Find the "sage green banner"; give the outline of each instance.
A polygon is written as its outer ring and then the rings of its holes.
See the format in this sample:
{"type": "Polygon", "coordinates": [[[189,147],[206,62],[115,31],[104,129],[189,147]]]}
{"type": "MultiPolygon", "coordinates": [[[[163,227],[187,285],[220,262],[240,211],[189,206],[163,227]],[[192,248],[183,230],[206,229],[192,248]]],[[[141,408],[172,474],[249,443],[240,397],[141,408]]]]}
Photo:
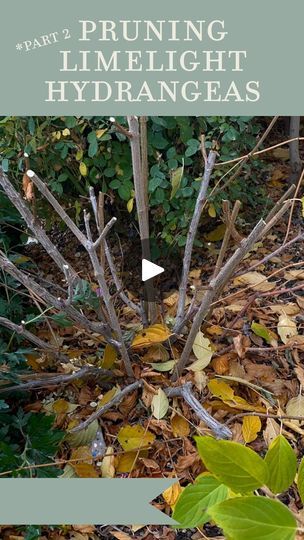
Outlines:
{"type": "Polygon", "coordinates": [[[53,0],[2,0],[0,114],[5,115],[121,115],[129,114],[170,115],[276,115],[297,115],[303,113],[303,86],[304,80],[302,39],[304,15],[304,0],[222,0],[154,1],[132,0],[75,0],[71,1],[53,0]]]}
{"type": "Polygon", "coordinates": [[[97,524],[113,524],[120,525],[143,524],[173,525],[175,522],[167,516],[156,509],[149,503],[166,489],[176,482],[176,479],[40,479],[22,479],[6,478],[0,480],[0,525],[6,524],[23,525],[33,524],[37,525],[56,524],[80,524],[84,523],[97,524]]]}

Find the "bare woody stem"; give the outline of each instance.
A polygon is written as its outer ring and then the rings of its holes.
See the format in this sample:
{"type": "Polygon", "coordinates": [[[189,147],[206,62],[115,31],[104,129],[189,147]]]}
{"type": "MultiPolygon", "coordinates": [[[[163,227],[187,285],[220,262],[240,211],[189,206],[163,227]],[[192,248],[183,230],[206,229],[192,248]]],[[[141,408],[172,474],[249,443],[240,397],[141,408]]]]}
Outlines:
{"type": "Polygon", "coordinates": [[[222,439],[229,439],[232,437],[232,433],[229,428],[219,422],[210,415],[195,397],[192,392],[192,384],[189,382],[179,387],[174,387],[165,389],[165,394],[169,397],[179,397],[183,398],[195,413],[201,421],[202,420],[213,432],[217,438],[222,439]]]}
{"type": "Polygon", "coordinates": [[[49,238],[22,198],[22,197],[15,189],[12,184],[0,168],[0,184],[8,198],[18,211],[23,218],[27,226],[32,232],[34,236],[39,242],[61,270],[62,271],[64,265],[69,266],[70,272],[75,278],[78,279],[78,275],[71,265],[70,266],[49,238]]]}
{"type": "MultiPolygon", "coordinates": [[[[140,141],[139,123],[137,116],[128,116],[127,119],[129,127],[129,131],[130,135],[129,139],[131,150],[132,164],[135,193],[137,212],[140,236],[142,247],[142,257],[146,259],[150,259],[149,228],[149,216],[148,199],[146,191],[147,187],[147,183],[145,177],[143,177],[144,166],[142,161],[140,141]]],[[[156,319],[157,313],[155,304],[152,300],[154,297],[152,281],[150,279],[146,286],[146,290],[147,296],[151,299],[145,307],[145,311],[149,314],[149,318],[152,322],[156,319]]],[[[147,150],[145,143],[141,150],[147,150]]]]}
{"type": "Polygon", "coordinates": [[[110,327],[100,322],[89,321],[85,316],[80,313],[72,306],[67,304],[69,303],[61,298],[57,298],[50,293],[24,272],[19,269],[6,257],[4,253],[0,251],[0,267],[18,281],[24,285],[24,287],[33,292],[38,297],[42,299],[48,306],[53,306],[57,311],[62,311],[78,326],[87,330],[103,335],[108,343],[114,346],[118,351],[120,348],[120,343],[111,337],[110,327]]]}
{"type": "Polygon", "coordinates": [[[220,252],[217,259],[213,277],[217,276],[222,266],[226,253],[235,223],[241,204],[239,200],[237,200],[234,205],[233,211],[230,216],[229,207],[229,201],[223,201],[224,219],[226,226],[225,234],[223,240],[221,247],[220,252]]]}
{"type": "Polygon", "coordinates": [[[191,329],[187,338],[186,343],[181,356],[176,366],[173,376],[173,380],[176,380],[182,372],[188,361],[190,356],[195,338],[205,317],[208,313],[211,305],[218,296],[223,287],[233,274],[238,265],[245,255],[249,252],[252,247],[261,236],[266,224],[263,220],[260,220],[246,239],[243,239],[239,247],[228,260],[215,278],[210,281],[210,289],[206,291],[199,308],[194,318],[191,329]]]}
{"type": "Polygon", "coordinates": [[[181,281],[179,289],[179,297],[177,309],[176,324],[175,322],[174,333],[180,325],[184,317],[185,302],[186,298],[187,284],[191,261],[193,246],[199,223],[204,203],[206,199],[207,193],[212,171],[214,167],[217,153],[215,151],[211,150],[207,159],[205,162],[205,167],[204,174],[191,222],[187,238],[183,260],[183,268],[181,281]]]}
{"type": "Polygon", "coordinates": [[[52,354],[57,357],[61,361],[66,363],[70,361],[68,357],[61,353],[51,345],[49,343],[42,340],[37,336],[26,329],[23,324],[18,325],[14,323],[8,319],[0,316],[0,325],[17,334],[22,336],[29,341],[35,345],[39,350],[47,352],[52,354]]]}

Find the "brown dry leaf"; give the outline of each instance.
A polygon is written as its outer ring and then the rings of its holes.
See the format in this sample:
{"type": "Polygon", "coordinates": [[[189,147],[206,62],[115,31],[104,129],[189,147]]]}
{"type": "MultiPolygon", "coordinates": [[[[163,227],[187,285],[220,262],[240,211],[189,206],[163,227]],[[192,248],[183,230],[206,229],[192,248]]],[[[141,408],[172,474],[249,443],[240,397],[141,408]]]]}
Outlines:
{"type": "Polygon", "coordinates": [[[131,348],[136,350],[154,345],[165,341],[171,336],[171,332],[165,325],[161,324],[155,324],[145,329],[137,335],[134,338],[131,344],[131,348]]]}
{"type": "Polygon", "coordinates": [[[296,296],[296,299],[297,303],[301,309],[304,309],[304,297],[296,296]]]}
{"type": "Polygon", "coordinates": [[[212,335],[219,336],[223,334],[223,328],[218,325],[211,325],[211,326],[207,328],[206,332],[210,335],[212,335]]]}
{"type": "Polygon", "coordinates": [[[172,293],[164,299],[163,298],[163,303],[170,308],[171,307],[175,306],[178,300],[179,296],[179,295],[178,291],[175,291],[172,293]]]}
{"type": "Polygon", "coordinates": [[[248,336],[245,336],[241,334],[240,334],[233,338],[233,342],[235,349],[236,352],[239,357],[240,358],[244,358],[246,351],[247,348],[250,347],[250,340],[248,336]]]}
{"type": "Polygon", "coordinates": [[[299,335],[298,334],[297,327],[295,322],[289,317],[285,314],[283,314],[279,316],[279,321],[277,326],[277,330],[280,337],[283,343],[286,344],[291,337],[299,335]]]}
{"type": "Polygon", "coordinates": [[[118,408],[121,413],[125,416],[129,414],[134,408],[136,406],[137,400],[137,391],[127,395],[120,404],[118,408]]]}
{"type": "Polygon", "coordinates": [[[194,269],[189,272],[189,278],[198,279],[200,278],[201,274],[201,269],[194,269]]]}
{"type": "Polygon", "coordinates": [[[275,283],[268,282],[267,278],[260,273],[255,271],[253,271],[237,277],[233,280],[233,285],[236,287],[240,285],[246,285],[255,290],[256,291],[264,292],[269,291],[275,288],[275,283]]]}
{"type": "Polygon", "coordinates": [[[284,276],[285,279],[288,280],[304,280],[304,270],[303,268],[301,269],[296,269],[285,271],[284,276]]]}
{"type": "Polygon", "coordinates": [[[253,442],[257,437],[258,432],[260,431],[262,426],[260,418],[257,416],[244,416],[242,424],[242,432],[244,440],[247,443],[253,442]]]}
{"type": "Polygon", "coordinates": [[[161,344],[156,344],[158,345],[152,345],[148,350],[140,359],[144,362],[149,363],[157,361],[166,362],[169,358],[169,354],[166,348],[161,344]]]}
{"type": "Polygon", "coordinates": [[[263,437],[265,441],[267,447],[269,447],[271,443],[280,433],[281,429],[279,424],[275,419],[271,418],[267,418],[266,425],[266,427],[263,432],[263,437]]]}
{"type": "Polygon", "coordinates": [[[113,530],[112,532],[111,530],[111,535],[118,540],[132,540],[133,536],[132,537],[126,533],[121,531],[117,531],[113,530]]]}
{"type": "Polygon", "coordinates": [[[197,371],[199,372],[194,372],[193,377],[195,386],[200,393],[203,391],[207,384],[208,380],[208,378],[205,372],[203,371],[197,371]]]}
{"type": "Polygon", "coordinates": [[[86,524],[82,525],[73,525],[72,527],[74,531],[80,532],[86,534],[90,534],[94,533],[95,529],[95,526],[86,524]]]}
{"type": "Polygon", "coordinates": [[[150,458],[142,457],[141,456],[140,460],[147,468],[151,468],[149,469],[155,470],[159,469],[159,467],[158,463],[154,460],[150,458]]]}
{"type": "Polygon", "coordinates": [[[272,156],[279,160],[286,160],[286,161],[290,159],[289,150],[286,148],[279,147],[271,151],[272,156]]]}
{"type": "Polygon", "coordinates": [[[149,385],[145,380],[142,392],[142,396],[141,398],[145,406],[149,408],[151,406],[152,400],[156,392],[153,387],[154,386],[149,385]]]}
{"type": "Polygon", "coordinates": [[[283,304],[273,304],[269,306],[270,310],[274,313],[283,314],[285,313],[286,315],[293,316],[297,315],[300,311],[300,310],[299,306],[295,303],[289,303],[283,304]]]}
{"type": "Polygon", "coordinates": [[[22,186],[24,194],[24,198],[28,201],[30,202],[33,201],[34,197],[34,187],[33,183],[26,173],[23,176],[22,182],[22,186]]]}
{"type": "Polygon", "coordinates": [[[93,465],[91,450],[88,446],[81,446],[72,450],[71,456],[71,460],[79,459],[79,462],[75,462],[71,461],[71,465],[77,475],[81,478],[98,478],[98,474],[93,465]]]}
{"type": "Polygon", "coordinates": [[[229,353],[213,358],[212,362],[212,366],[214,370],[217,374],[222,375],[228,373],[229,367],[229,363],[230,359],[234,356],[229,353]]]}
{"type": "Polygon", "coordinates": [[[115,464],[114,448],[110,446],[109,446],[106,451],[105,455],[102,461],[101,468],[102,478],[114,478],[115,474],[115,467],[114,462],[115,464]]]}
{"type": "Polygon", "coordinates": [[[167,504],[173,509],[183,489],[178,482],[171,486],[162,493],[162,495],[167,504]]]}
{"type": "Polygon", "coordinates": [[[295,367],[294,370],[296,374],[298,379],[301,386],[304,387],[304,368],[301,366],[299,365],[295,367]]]}
{"type": "Polygon", "coordinates": [[[175,414],[171,419],[171,425],[173,433],[175,437],[187,437],[190,433],[190,426],[188,421],[183,417],[177,414],[175,414]]]}

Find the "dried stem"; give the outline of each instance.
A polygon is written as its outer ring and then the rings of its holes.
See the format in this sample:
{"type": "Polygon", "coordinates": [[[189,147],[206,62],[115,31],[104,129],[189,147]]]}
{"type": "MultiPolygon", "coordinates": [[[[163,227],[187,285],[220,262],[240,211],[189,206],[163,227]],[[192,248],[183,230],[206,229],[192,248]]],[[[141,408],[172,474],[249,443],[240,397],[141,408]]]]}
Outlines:
{"type": "Polygon", "coordinates": [[[298,182],[296,188],[292,202],[291,209],[288,222],[287,231],[285,236],[284,243],[286,243],[288,238],[291,226],[292,218],[294,210],[294,208],[297,196],[304,178],[304,167],[303,169],[298,182]]]}
{"type": "Polygon", "coordinates": [[[87,428],[93,421],[97,419],[114,406],[120,403],[125,396],[140,388],[143,384],[142,381],[136,381],[129,385],[115,395],[110,401],[90,415],[87,419],[71,430],[70,433],[75,433],[87,428]]]}
{"type": "Polygon", "coordinates": [[[214,167],[217,153],[215,151],[211,150],[205,163],[204,175],[201,184],[194,211],[188,232],[183,261],[183,268],[180,286],[179,289],[179,297],[177,309],[176,324],[175,322],[174,333],[180,327],[184,318],[184,314],[188,277],[190,268],[193,246],[199,223],[204,202],[205,202],[212,171],[214,167]]]}
{"type": "Polygon", "coordinates": [[[183,385],[178,387],[174,387],[165,389],[166,397],[182,397],[188,404],[198,417],[201,420],[213,431],[217,438],[222,439],[228,439],[232,438],[232,432],[224,425],[219,422],[215,419],[209,414],[195,397],[192,392],[192,384],[188,382],[183,385]]]}
{"type": "MultiPolygon", "coordinates": [[[[62,271],[64,265],[68,265],[67,262],[47,235],[41,226],[39,222],[32,213],[22,198],[22,197],[15,189],[12,184],[0,168],[0,184],[8,198],[18,211],[23,218],[26,224],[36,238],[60,269],[62,271]]],[[[70,271],[73,276],[78,280],[78,275],[71,265],[69,265],[70,271]]]]}
{"type": "Polygon", "coordinates": [[[210,281],[210,289],[206,291],[199,308],[195,316],[183,351],[174,371],[173,380],[176,380],[182,372],[189,359],[194,341],[202,323],[210,310],[210,307],[232,275],[240,262],[243,258],[250,250],[255,243],[260,237],[266,225],[264,221],[260,220],[248,237],[242,241],[239,247],[228,260],[220,271],[218,275],[210,281]]]}
{"type": "Polygon", "coordinates": [[[3,388],[0,387],[0,394],[16,391],[31,391],[31,390],[44,388],[52,386],[65,385],[69,384],[73,381],[83,378],[92,377],[108,377],[113,375],[111,371],[106,370],[99,368],[86,366],[72,374],[66,375],[59,375],[55,374],[42,379],[36,379],[28,382],[15,385],[3,388]]]}
{"type": "Polygon", "coordinates": [[[23,324],[18,325],[14,323],[8,319],[0,316],[0,325],[6,328],[19,335],[21,335],[26,339],[32,343],[37,346],[37,348],[48,353],[50,353],[57,357],[60,361],[66,363],[70,361],[68,357],[61,353],[50,344],[42,340],[37,336],[26,329],[23,324]]]}
{"type": "Polygon", "coordinates": [[[222,266],[230,240],[241,205],[241,201],[237,200],[234,205],[231,216],[229,210],[229,201],[223,201],[223,206],[224,220],[226,224],[226,228],[225,233],[214,271],[213,277],[217,276],[222,266]]]}

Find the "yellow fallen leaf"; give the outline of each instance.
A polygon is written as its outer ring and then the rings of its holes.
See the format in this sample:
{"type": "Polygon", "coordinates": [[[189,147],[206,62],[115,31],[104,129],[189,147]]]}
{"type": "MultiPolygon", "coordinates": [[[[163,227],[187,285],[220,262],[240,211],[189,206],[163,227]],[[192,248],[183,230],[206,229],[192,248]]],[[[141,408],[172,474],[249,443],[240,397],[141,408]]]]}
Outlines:
{"type": "Polygon", "coordinates": [[[114,478],[115,474],[115,470],[114,461],[115,463],[114,448],[110,446],[109,446],[106,451],[106,452],[102,461],[101,468],[102,478],[114,478]]]}
{"type": "Polygon", "coordinates": [[[88,171],[86,164],[83,162],[81,162],[79,166],[79,169],[81,176],[85,177],[86,175],[87,177],[88,171]]]}
{"type": "Polygon", "coordinates": [[[144,428],[140,425],[126,425],[120,429],[117,437],[120,444],[125,451],[130,451],[144,447],[152,445],[155,439],[155,435],[144,428]]]}
{"type": "Polygon", "coordinates": [[[120,388],[119,386],[115,386],[104,394],[100,401],[98,403],[97,408],[99,408],[103,406],[107,403],[112,400],[117,393],[120,392],[120,388]]]}
{"type": "Polygon", "coordinates": [[[162,495],[167,504],[173,509],[180,495],[183,490],[179,483],[175,483],[164,491],[162,495]]]}
{"type": "Polygon", "coordinates": [[[96,470],[93,465],[92,455],[91,452],[90,447],[86,446],[83,446],[73,449],[71,456],[71,465],[78,477],[83,478],[98,478],[98,474],[96,470]],[[72,460],[80,460],[77,462],[72,460]]]}
{"type": "Polygon", "coordinates": [[[286,344],[291,337],[299,335],[298,334],[297,327],[295,322],[289,317],[285,314],[280,315],[279,320],[277,327],[278,333],[283,343],[286,344]]]}
{"type": "Polygon", "coordinates": [[[246,285],[253,289],[257,291],[264,292],[269,291],[275,288],[275,283],[268,282],[267,278],[260,273],[255,271],[252,271],[237,277],[234,279],[233,284],[236,287],[240,285],[246,285]]]}
{"type": "Polygon", "coordinates": [[[216,379],[211,379],[213,380],[210,380],[207,386],[214,397],[217,397],[222,400],[232,400],[234,396],[234,392],[232,388],[226,383],[224,381],[220,381],[216,379]]]}
{"type": "Polygon", "coordinates": [[[242,428],[242,432],[244,440],[247,443],[254,441],[257,437],[258,432],[261,430],[261,421],[259,417],[257,416],[245,416],[243,419],[242,428]]]}
{"type": "MultiPolygon", "coordinates": [[[[304,418],[304,397],[300,393],[299,395],[289,400],[286,406],[286,411],[287,415],[294,416],[303,416],[304,418]]],[[[292,421],[299,425],[299,423],[296,419],[292,421]]]]}
{"type": "Polygon", "coordinates": [[[184,418],[178,414],[176,414],[172,417],[171,421],[171,425],[173,433],[175,437],[187,437],[190,433],[190,426],[188,421],[184,418]]]}
{"type": "Polygon", "coordinates": [[[217,242],[223,239],[223,238],[225,234],[226,226],[224,223],[219,225],[216,228],[204,236],[210,242],[217,242]]]}
{"type": "Polygon", "coordinates": [[[133,197],[129,199],[127,203],[127,209],[129,213],[131,213],[133,209],[134,203],[134,199],[133,197]]]}
{"type": "Polygon", "coordinates": [[[103,358],[101,363],[101,367],[104,369],[110,369],[114,364],[117,358],[117,351],[111,345],[107,344],[104,350],[103,358]]]}
{"type": "Polygon", "coordinates": [[[147,347],[166,341],[170,337],[171,333],[169,329],[165,325],[161,324],[155,324],[145,329],[137,335],[134,338],[131,344],[131,348],[135,349],[139,349],[147,347]]]}
{"type": "Polygon", "coordinates": [[[132,451],[134,452],[127,452],[123,454],[119,457],[118,462],[116,467],[116,471],[119,473],[127,473],[131,471],[134,467],[138,456],[138,452],[132,451]]]}

